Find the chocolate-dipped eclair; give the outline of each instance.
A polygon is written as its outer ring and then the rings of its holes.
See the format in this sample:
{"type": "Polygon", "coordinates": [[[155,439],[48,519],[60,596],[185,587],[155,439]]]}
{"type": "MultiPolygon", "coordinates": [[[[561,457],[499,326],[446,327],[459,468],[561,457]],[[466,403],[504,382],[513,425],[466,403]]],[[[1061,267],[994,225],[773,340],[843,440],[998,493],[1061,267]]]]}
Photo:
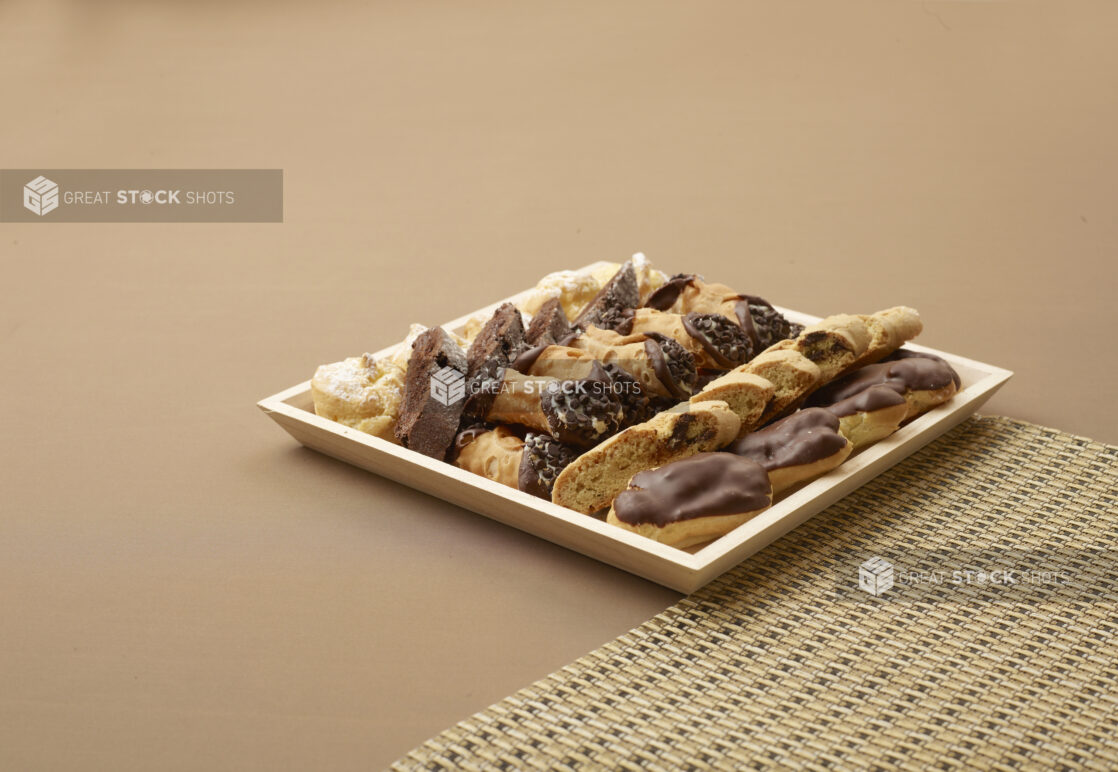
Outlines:
{"type": "Polygon", "coordinates": [[[559,474],[578,454],[577,450],[560,443],[548,435],[529,432],[522,438],[508,426],[489,427],[478,426],[465,429],[455,439],[455,455],[452,461],[456,466],[500,483],[548,500],[555,480],[559,474]]]}
{"type": "Polygon", "coordinates": [[[495,378],[478,385],[487,394],[484,399],[469,398],[466,407],[467,416],[490,423],[515,424],[550,435],[561,442],[582,447],[590,447],[616,432],[621,423],[622,413],[621,405],[609,382],[595,378],[564,380],[539,376],[527,376],[507,367],[495,378]]]}
{"type": "Polygon", "coordinates": [[[813,478],[836,467],[849,456],[853,449],[852,443],[840,433],[840,419],[822,408],[812,408],[799,411],[760,430],[747,434],[729,445],[727,451],[757,461],[768,473],[776,494],[799,482],[813,478]]]}
{"type": "Polygon", "coordinates": [[[691,312],[682,315],[649,308],[640,308],[633,313],[631,333],[660,333],[678,342],[694,356],[698,368],[728,370],[749,360],[754,354],[753,344],[740,326],[722,314],[691,312]]]}
{"type": "Polygon", "coordinates": [[[720,537],[758,514],[771,504],[773,492],[769,476],[764,468],[752,460],[728,453],[705,452],[634,475],[627,489],[617,495],[607,516],[607,522],[668,545],[684,548],[720,537]]]}
{"type": "Polygon", "coordinates": [[[860,368],[818,389],[808,397],[805,404],[813,406],[829,406],[853,396],[875,385],[886,385],[904,398],[908,406],[906,419],[920,414],[952,398],[961,386],[961,380],[952,367],[942,358],[905,349],[900,349],[879,363],[860,368]]]}
{"type": "Polygon", "coordinates": [[[889,385],[878,384],[824,407],[840,420],[840,433],[852,442],[855,450],[873,443],[895,432],[907,415],[908,405],[906,399],[889,385]]]}

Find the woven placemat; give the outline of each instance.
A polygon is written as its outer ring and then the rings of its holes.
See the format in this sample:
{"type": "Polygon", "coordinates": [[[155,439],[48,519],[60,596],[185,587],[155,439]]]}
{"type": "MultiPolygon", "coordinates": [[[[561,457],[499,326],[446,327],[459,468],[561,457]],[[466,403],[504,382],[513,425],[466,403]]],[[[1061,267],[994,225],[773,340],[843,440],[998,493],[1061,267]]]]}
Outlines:
{"type": "Polygon", "coordinates": [[[1114,586],[1118,449],[1030,424],[990,417],[971,419],[698,592],[611,643],[434,737],[395,763],[395,769],[702,769],[748,768],[1117,769],[1118,765],[1118,599],[1114,586]],[[940,564],[997,560],[1005,556],[1060,568],[1016,583],[934,581],[911,570],[912,583],[873,595],[858,588],[859,564],[876,555],[931,570],[940,564]]]}

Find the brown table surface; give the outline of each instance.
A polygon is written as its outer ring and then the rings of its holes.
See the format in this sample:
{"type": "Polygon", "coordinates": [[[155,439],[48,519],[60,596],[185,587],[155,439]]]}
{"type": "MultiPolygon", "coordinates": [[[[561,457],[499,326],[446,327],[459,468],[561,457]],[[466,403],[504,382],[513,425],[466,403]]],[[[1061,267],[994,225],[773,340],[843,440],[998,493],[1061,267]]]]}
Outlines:
{"type": "Polygon", "coordinates": [[[1118,178],[1118,4],[977,2],[775,3],[62,3],[11,0],[0,5],[1,166],[284,168],[287,222],[273,225],[0,225],[5,300],[0,307],[0,371],[7,403],[0,460],[0,768],[365,768],[381,766],[440,729],[620,634],[676,600],[679,595],[299,447],[254,408],[255,400],[310,377],[315,365],[394,343],[412,320],[436,324],[530,285],[545,272],[643,251],[663,269],[693,271],[807,312],[869,311],[903,302],[921,309],[927,325],[920,342],[1015,370],[1018,375],[986,409],[1116,443],[1118,419],[1113,405],[1118,178]]]}

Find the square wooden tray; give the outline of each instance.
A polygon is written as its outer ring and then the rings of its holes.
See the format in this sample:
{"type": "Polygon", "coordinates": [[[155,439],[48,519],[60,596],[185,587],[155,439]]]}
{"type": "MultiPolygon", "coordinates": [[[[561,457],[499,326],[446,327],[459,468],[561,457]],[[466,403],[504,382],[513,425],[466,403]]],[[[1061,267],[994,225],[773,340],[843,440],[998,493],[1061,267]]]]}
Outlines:
{"type": "MultiPolygon", "coordinates": [[[[951,401],[920,416],[889,437],[853,455],[835,470],[783,496],[768,510],[724,536],[705,545],[686,551],[660,544],[588,516],[564,508],[316,415],[311,397],[309,380],[259,401],[259,407],[304,446],[397,481],[483,515],[687,594],[696,590],[970,416],[1013,375],[1008,370],[910,343],[909,348],[939,355],[951,363],[962,379],[962,388],[951,401]]],[[[489,314],[503,302],[518,303],[526,291],[443,325],[447,330],[459,331],[470,317],[489,314]]],[[[807,325],[820,318],[780,308],[789,319],[807,325]]],[[[394,354],[399,343],[374,354],[378,359],[394,354]]]]}

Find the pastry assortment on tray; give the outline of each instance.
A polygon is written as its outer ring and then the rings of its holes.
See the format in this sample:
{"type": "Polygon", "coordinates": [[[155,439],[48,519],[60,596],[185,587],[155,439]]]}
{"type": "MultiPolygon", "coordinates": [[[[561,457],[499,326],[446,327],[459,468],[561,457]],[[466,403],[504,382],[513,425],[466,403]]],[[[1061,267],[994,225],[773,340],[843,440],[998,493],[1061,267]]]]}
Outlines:
{"type": "Polygon", "coordinates": [[[629,261],[584,272],[563,271],[547,276],[516,305],[505,303],[487,318],[470,318],[461,333],[415,325],[394,356],[378,361],[368,354],[318,368],[310,384],[317,414],[517,489],[672,546],[687,547],[718,538],[770,506],[775,497],[836,467],[857,450],[891,435],[904,422],[952,398],[962,384],[945,360],[901,347],[923,330],[918,312],[902,305],[867,315],[836,314],[806,328],[788,320],[766,300],[687,273],[666,277],[639,254],[629,261]]]}

